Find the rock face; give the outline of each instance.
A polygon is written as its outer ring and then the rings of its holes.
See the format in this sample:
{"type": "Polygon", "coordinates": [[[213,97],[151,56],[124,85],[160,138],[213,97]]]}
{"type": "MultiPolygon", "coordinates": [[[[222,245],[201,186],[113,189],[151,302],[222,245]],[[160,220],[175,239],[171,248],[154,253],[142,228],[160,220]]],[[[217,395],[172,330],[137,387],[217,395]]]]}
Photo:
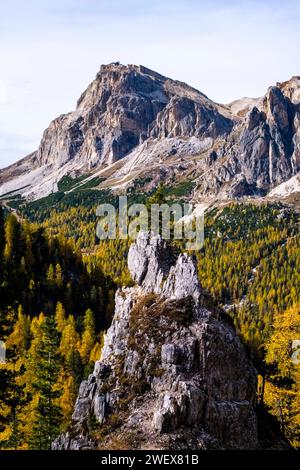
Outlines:
{"type": "Polygon", "coordinates": [[[79,99],[75,111],[61,116],[54,120],[45,131],[38,150],[18,163],[0,172],[0,195],[16,192],[28,198],[36,199],[58,190],[57,184],[64,175],[76,176],[88,173],[106,180],[103,186],[115,189],[135,186],[137,181],[148,180],[143,189],[149,190],[160,181],[175,183],[183,178],[192,180],[196,187],[196,195],[209,197],[232,198],[247,195],[263,195],[270,189],[292,177],[300,170],[300,77],[294,77],[288,81],[269,88],[265,96],[260,99],[244,99],[225,105],[216,104],[202,93],[185,84],[165,77],[143,66],[112,64],[102,66],[95,79],[79,99]]]}
{"type": "Polygon", "coordinates": [[[81,384],[69,431],[57,438],[53,445],[54,449],[116,448],[129,449],[167,449],[254,448],[258,446],[256,403],[256,371],[249,360],[244,348],[236,334],[229,318],[225,313],[215,307],[199,283],[193,260],[185,254],[175,259],[167,256],[168,248],[159,236],[141,233],[129,252],[128,263],[131,274],[137,285],[131,288],[124,288],[117,291],[115,301],[115,315],[106,336],[101,357],[88,379],[81,384]]]}
{"type": "MultiPolygon", "coordinates": [[[[271,188],[285,181],[300,170],[299,149],[299,105],[291,101],[289,97],[284,94],[285,90],[278,87],[270,87],[267,93],[248,113],[217,151],[216,163],[205,176],[205,180],[200,187],[200,193],[205,194],[218,194],[230,197],[237,197],[245,195],[263,195],[271,188]],[[244,183],[236,185],[237,180],[244,183]]],[[[294,95],[289,92],[288,94],[292,99],[294,95]]]]}
{"type": "Polygon", "coordinates": [[[211,101],[199,92],[181,84],[168,79],[144,67],[131,65],[124,66],[117,63],[101,67],[95,79],[79,99],[76,111],[67,115],[64,115],[53,121],[45,132],[37,154],[37,159],[41,165],[50,163],[63,164],[73,159],[78,159],[88,167],[92,168],[98,165],[110,164],[126,156],[132,149],[151,136],[161,138],[179,136],[215,137],[226,134],[231,130],[233,122],[221,115],[211,101]]]}

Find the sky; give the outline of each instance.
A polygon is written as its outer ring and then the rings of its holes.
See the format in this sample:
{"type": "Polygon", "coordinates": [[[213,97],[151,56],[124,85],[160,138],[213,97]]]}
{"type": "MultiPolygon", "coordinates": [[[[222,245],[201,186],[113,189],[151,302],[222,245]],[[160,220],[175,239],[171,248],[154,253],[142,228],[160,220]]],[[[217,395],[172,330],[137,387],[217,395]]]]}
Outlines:
{"type": "Polygon", "coordinates": [[[37,148],[43,132],[52,119],[75,108],[77,99],[95,76],[101,64],[117,61],[144,65],[172,78],[187,82],[216,101],[226,103],[244,96],[258,97],[264,94],[269,86],[300,74],[300,0],[88,0],[0,0],[0,169],[20,159],[37,148]]]}

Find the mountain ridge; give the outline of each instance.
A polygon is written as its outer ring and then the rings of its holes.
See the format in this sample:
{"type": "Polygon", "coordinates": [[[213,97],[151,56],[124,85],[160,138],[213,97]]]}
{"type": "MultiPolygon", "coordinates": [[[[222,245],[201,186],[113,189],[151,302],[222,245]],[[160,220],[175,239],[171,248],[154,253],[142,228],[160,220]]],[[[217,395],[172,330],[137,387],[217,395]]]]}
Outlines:
{"type": "Polygon", "coordinates": [[[196,198],[216,198],[225,199],[246,196],[264,196],[270,190],[297,174],[300,168],[300,78],[296,76],[269,89],[263,98],[244,98],[225,105],[215,103],[199,91],[182,82],[170,79],[143,66],[117,64],[102,65],[95,79],[79,97],[75,111],[60,116],[52,121],[44,133],[38,150],[13,165],[0,171],[0,198],[9,193],[20,194],[26,199],[37,199],[57,191],[59,182],[64,175],[75,177],[82,175],[100,176],[104,181],[96,189],[108,188],[121,191],[132,186],[136,180],[148,175],[156,182],[163,180],[167,183],[182,178],[194,181],[196,186],[196,198]]]}

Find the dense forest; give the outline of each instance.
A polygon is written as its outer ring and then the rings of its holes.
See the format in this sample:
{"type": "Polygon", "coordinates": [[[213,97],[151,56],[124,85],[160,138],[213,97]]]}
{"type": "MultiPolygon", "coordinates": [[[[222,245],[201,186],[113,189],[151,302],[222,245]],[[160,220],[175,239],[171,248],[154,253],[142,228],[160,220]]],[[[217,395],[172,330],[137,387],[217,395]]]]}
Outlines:
{"type": "Polygon", "coordinates": [[[103,333],[109,324],[114,307],[114,284],[109,278],[105,277],[99,268],[83,262],[81,253],[77,251],[72,241],[68,241],[61,236],[50,238],[44,233],[44,229],[28,223],[20,223],[14,215],[8,215],[5,222],[3,212],[0,207],[0,339],[5,342],[7,360],[0,368],[0,448],[47,449],[53,439],[69,422],[80,381],[89,374],[100,355],[103,333]]]}
{"type": "MultiPolygon", "coordinates": [[[[131,281],[127,267],[127,254],[130,240],[97,241],[95,234],[96,207],[99,202],[114,202],[114,196],[106,191],[96,200],[95,191],[88,190],[86,199],[80,194],[55,196],[56,200],[50,204],[48,200],[17,207],[23,221],[21,225],[13,215],[1,220],[0,242],[1,284],[1,334],[7,345],[8,363],[0,367],[3,377],[0,394],[1,418],[1,446],[9,448],[47,448],[51,439],[68,424],[79,382],[89,371],[100,353],[103,332],[109,324],[113,310],[114,289],[121,285],[130,285],[131,281]],[[51,370],[51,384],[44,380],[51,370]],[[49,395],[52,404],[49,410],[49,395]]],[[[231,316],[259,371],[258,402],[278,419],[282,432],[293,446],[300,447],[300,365],[293,359],[292,341],[300,339],[300,250],[299,215],[291,208],[276,204],[230,203],[209,211],[205,217],[205,245],[196,255],[200,280],[203,286],[231,316]]],[[[187,187],[165,188],[161,186],[150,195],[130,194],[130,201],[172,203],[175,195],[179,199],[192,189],[187,187]]],[[[183,243],[176,242],[179,249],[183,249],[183,243]]]]}

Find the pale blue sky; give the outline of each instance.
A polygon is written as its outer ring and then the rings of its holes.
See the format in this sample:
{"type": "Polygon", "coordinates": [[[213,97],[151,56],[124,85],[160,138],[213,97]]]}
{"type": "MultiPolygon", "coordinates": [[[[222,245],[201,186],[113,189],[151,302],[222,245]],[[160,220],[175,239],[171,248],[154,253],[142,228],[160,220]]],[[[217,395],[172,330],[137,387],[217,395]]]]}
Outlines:
{"type": "Polygon", "coordinates": [[[300,44],[300,0],[181,0],[0,0],[0,168],[36,149],[43,131],[54,117],[74,109],[77,99],[96,74],[101,63],[117,62],[142,64],[170,77],[187,82],[217,101],[226,103],[242,96],[259,96],[265,93],[268,86],[300,74],[299,52],[300,44]]]}

